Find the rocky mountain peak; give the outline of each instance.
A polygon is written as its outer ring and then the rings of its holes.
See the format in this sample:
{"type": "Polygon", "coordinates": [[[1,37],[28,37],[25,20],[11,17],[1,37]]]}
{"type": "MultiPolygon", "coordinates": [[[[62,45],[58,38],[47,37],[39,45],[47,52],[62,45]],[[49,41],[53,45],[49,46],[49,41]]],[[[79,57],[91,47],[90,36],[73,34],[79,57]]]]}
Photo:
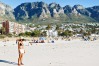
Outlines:
{"type": "Polygon", "coordinates": [[[86,9],[81,5],[75,5],[72,7],[78,10],[79,9],[86,9]]]}
{"type": "MultiPolygon", "coordinates": [[[[3,19],[9,18],[7,19],[12,18],[14,19],[15,17],[15,20],[20,21],[24,21],[22,22],[27,21],[28,23],[28,20],[32,21],[32,20],[36,22],[36,21],[41,20],[45,20],[47,19],[45,18],[50,19],[52,18],[52,21],[63,21],[65,22],[69,20],[70,23],[71,19],[75,21],[75,22],[81,20],[79,19],[84,20],[91,22],[90,21],[99,20],[99,6],[89,7],[90,8],[85,8],[81,5],[75,5],[72,7],[69,5],[64,6],[66,7],[61,7],[59,4],[55,3],[53,3],[47,4],[41,1],[42,2],[29,2],[23,3],[19,5],[14,9],[12,9],[9,5],[3,4],[5,3],[0,2],[0,19],[4,17],[6,17],[3,19]]],[[[47,20],[49,21],[51,20],[47,20]]]]}
{"type": "Polygon", "coordinates": [[[38,7],[48,7],[48,5],[46,3],[42,2],[38,2],[38,7]]]}
{"type": "Polygon", "coordinates": [[[59,14],[64,14],[64,10],[63,9],[60,5],[55,3],[51,3],[50,5],[49,3],[49,10],[50,12],[52,17],[59,17],[59,14]]]}
{"type": "Polygon", "coordinates": [[[94,6],[91,8],[96,9],[98,9],[99,11],[99,6],[94,6]]]}
{"type": "Polygon", "coordinates": [[[0,16],[1,20],[0,18],[1,22],[3,19],[4,21],[6,17],[6,19],[15,19],[14,14],[13,15],[14,10],[8,5],[4,4],[5,3],[0,2],[0,16]],[[5,18],[4,18],[4,17],[5,17],[5,18]]]}
{"type": "Polygon", "coordinates": [[[0,3],[0,12],[3,16],[4,15],[8,12],[12,12],[11,11],[13,12],[13,10],[10,6],[5,4],[1,2],[0,3]]]}
{"type": "Polygon", "coordinates": [[[50,3],[52,4],[49,4],[49,8],[54,9],[58,9],[56,10],[63,8],[58,4],[54,3],[50,3]]]}
{"type": "Polygon", "coordinates": [[[65,11],[63,12],[67,14],[72,12],[72,7],[69,5],[65,5],[67,6],[63,7],[64,10],[65,11]]]}

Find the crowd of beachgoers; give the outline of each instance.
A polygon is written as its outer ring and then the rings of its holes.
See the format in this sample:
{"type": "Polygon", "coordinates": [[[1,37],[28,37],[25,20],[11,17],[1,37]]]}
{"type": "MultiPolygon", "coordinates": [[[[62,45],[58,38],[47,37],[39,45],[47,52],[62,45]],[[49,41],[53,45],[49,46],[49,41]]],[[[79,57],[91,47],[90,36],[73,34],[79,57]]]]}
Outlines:
{"type": "MultiPolygon", "coordinates": [[[[67,41],[95,41],[99,39],[99,37],[82,37],[84,38],[80,37],[24,37],[24,42],[28,44],[28,45],[32,45],[34,43],[56,43],[60,42],[61,43],[65,43],[67,41]]],[[[0,40],[0,44],[4,44],[2,45],[13,43],[13,44],[17,44],[17,41],[19,37],[15,38],[15,37],[11,38],[5,38],[0,40]]]]}

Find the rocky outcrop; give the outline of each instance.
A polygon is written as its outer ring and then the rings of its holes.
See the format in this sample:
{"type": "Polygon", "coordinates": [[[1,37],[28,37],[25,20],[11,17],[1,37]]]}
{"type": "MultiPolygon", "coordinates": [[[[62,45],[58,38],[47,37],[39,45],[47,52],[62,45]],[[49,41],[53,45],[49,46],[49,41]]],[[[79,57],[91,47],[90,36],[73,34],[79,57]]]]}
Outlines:
{"type": "Polygon", "coordinates": [[[46,3],[42,2],[35,2],[31,3],[24,3],[20,5],[14,9],[15,13],[14,12],[16,20],[25,19],[31,19],[35,17],[41,18],[42,20],[42,18],[55,17],[59,17],[59,14],[64,14],[64,10],[63,9],[59,4],[53,3],[52,3],[48,5],[46,3]]]}
{"type": "Polygon", "coordinates": [[[15,13],[14,12],[16,20],[25,19],[32,19],[34,17],[46,18],[50,17],[50,13],[48,9],[48,5],[46,3],[42,2],[34,2],[30,3],[24,3],[20,5],[14,9],[15,13]]]}
{"type": "Polygon", "coordinates": [[[99,6],[95,6],[93,7],[85,8],[91,13],[91,17],[99,21],[99,6]]]}
{"type": "Polygon", "coordinates": [[[89,7],[90,8],[85,8],[81,5],[75,5],[72,7],[69,5],[64,6],[66,7],[61,7],[59,4],[55,3],[45,4],[47,3],[41,2],[31,2],[23,3],[19,5],[14,9],[13,9],[9,6],[1,2],[0,3],[0,20],[9,19],[13,19],[18,21],[22,20],[20,21],[27,21],[28,23],[28,20],[32,20],[30,21],[36,20],[35,23],[38,19],[39,21],[42,20],[50,19],[46,21],[50,21],[51,18],[53,22],[54,21],[62,21],[66,22],[64,21],[70,22],[72,20],[76,22],[79,21],[88,20],[84,22],[90,21],[88,22],[93,22],[95,19],[95,21],[99,21],[99,6],[89,7]]]}
{"type": "Polygon", "coordinates": [[[43,2],[34,2],[30,3],[24,3],[18,6],[14,9],[15,13],[14,12],[16,20],[32,19],[35,17],[42,19],[45,18],[54,17],[58,18],[56,17],[60,17],[60,14],[63,14],[64,16],[64,14],[69,17],[72,17],[69,15],[74,15],[76,17],[83,16],[87,17],[85,16],[92,18],[93,19],[94,17],[95,20],[99,20],[99,13],[98,9],[99,11],[99,6],[89,7],[91,8],[85,8],[81,5],[75,5],[72,7],[69,5],[64,6],[66,7],[62,7],[58,4],[54,3],[49,4],[49,5],[43,2]]]}
{"type": "Polygon", "coordinates": [[[68,14],[72,12],[72,7],[69,5],[65,5],[67,6],[63,7],[65,15],[66,14],[68,14]]]}
{"type": "Polygon", "coordinates": [[[71,13],[77,16],[78,15],[85,15],[90,17],[91,15],[91,13],[85,8],[81,5],[75,5],[72,7],[68,5],[67,4],[64,8],[65,15],[66,14],[67,14],[71,13]]]}
{"type": "Polygon", "coordinates": [[[74,7],[77,11],[79,13],[83,15],[89,16],[90,18],[91,14],[91,13],[81,5],[74,5],[73,9],[74,7]]]}
{"type": "Polygon", "coordinates": [[[63,9],[60,5],[55,3],[51,3],[50,5],[49,3],[49,10],[52,17],[59,17],[59,14],[64,14],[64,10],[63,9]]]}
{"type": "Polygon", "coordinates": [[[8,5],[4,4],[5,3],[0,2],[0,16],[1,20],[0,18],[1,22],[3,20],[10,19],[15,19],[14,14],[13,15],[14,10],[8,5]],[[4,18],[5,18],[6,19],[4,19],[4,18]]]}

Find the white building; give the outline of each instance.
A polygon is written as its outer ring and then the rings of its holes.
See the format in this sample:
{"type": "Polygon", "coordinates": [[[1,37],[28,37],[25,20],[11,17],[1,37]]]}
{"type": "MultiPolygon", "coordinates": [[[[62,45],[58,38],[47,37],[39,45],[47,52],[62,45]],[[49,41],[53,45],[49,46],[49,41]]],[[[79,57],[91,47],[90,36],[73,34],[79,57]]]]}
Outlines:
{"type": "Polygon", "coordinates": [[[47,30],[47,36],[52,37],[57,37],[58,36],[58,32],[56,31],[51,30],[47,30]]]}

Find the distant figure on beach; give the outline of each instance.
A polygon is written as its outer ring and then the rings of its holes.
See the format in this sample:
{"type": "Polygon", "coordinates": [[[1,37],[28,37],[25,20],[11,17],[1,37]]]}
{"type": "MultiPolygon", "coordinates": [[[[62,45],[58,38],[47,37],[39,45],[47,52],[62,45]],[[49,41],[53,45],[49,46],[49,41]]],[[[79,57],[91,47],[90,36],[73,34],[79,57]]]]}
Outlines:
{"type": "Polygon", "coordinates": [[[16,40],[16,45],[18,42],[18,40],[16,40]]]}
{"type": "Polygon", "coordinates": [[[18,61],[18,65],[24,65],[22,62],[24,53],[25,53],[23,41],[24,40],[23,37],[19,37],[21,38],[18,40],[18,50],[19,54],[18,61]]]}

